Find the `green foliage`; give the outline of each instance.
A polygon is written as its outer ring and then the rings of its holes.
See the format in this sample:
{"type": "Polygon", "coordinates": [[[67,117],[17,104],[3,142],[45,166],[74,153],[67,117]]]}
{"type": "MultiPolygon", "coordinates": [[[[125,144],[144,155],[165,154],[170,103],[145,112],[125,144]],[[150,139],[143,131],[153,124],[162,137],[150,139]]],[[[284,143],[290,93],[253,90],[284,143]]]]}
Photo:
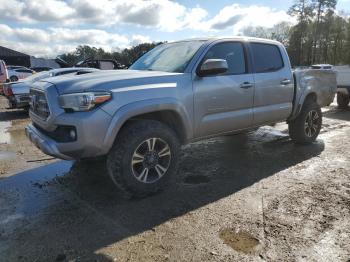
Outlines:
{"type": "Polygon", "coordinates": [[[306,66],[319,63],[340,64],[350,64],[350,19],[346,18],[348,15],[335,11],[337,0],[296,0],[287,12],[296,19],[298,23],[292,26],[287,24],[279,25],[268,29],[260,27],[247,29],[244,33],[249,36],[261,37],[278,40],[286,46],[293,66],[306,66]]]}
{"type": "Polygon", "coordinates": [[[350,64],[349,56],[350,36],[350,20],[345,18],[345,14],[335,12],[337,1],[335,0],[296,0],[294,4],[290,9],[289,14],[297,18],[298,22],[291,30],[289,45],[287,47],[293,65],[309,65],[318,63],[341,64],[350,64]]]}
{"type": "Polygon", "coordinates": [[[120,51],[110,52],[105,51],[101,48],[91,47],[86,45],[82,46],[82,45],[78,46],[74,52],[63,54],[58,56],[69,64],[73,65],[80,61],[90,58],[95,59],[114,59],[118,62],[124,65],[129,66],[145,53],[161,43],[144,43],[130,48],[126,48],[120,51]]]}
{"type": "MultiPolygon", "coordinates": [[[[337,0],[296,0],[287,13],[296,18],[297,22],[294,26],[285,22],[276,25],[272,28],[256,27],[249,27],[244,30],[244,35],[277,40],[286,46],[293,66],[306,66],[317,63],[342,64],[350,64],[350,20],[349,16],[340,12],[335,12],[337,0]]],[[[106,52],[102,49],[88,46],[78,46],[74,52],[65,54],[59,57],[72,64],[87,58],[111,58],[127,66],[131,65],[135,60],[160,43],[145,43],[137,46],[110,53],[106,52]]]]}

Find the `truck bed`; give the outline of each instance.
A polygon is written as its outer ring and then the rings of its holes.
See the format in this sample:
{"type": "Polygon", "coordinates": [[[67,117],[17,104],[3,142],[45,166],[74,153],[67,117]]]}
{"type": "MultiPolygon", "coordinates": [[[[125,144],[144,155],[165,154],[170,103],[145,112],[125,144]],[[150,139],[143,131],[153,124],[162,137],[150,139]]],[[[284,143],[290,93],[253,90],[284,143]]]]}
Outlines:
{"type": "Polygon", "coordinates": [[[320,69],[303,69],[299,70],[295,70],[294,73],[296,81],[296,88],[299,88],[303,90],[312,89],[316,90],[318,103],[321,107],[328,106],[334,99],[337,89],[337,85],[336,74],[334,70],[320,69]]]}

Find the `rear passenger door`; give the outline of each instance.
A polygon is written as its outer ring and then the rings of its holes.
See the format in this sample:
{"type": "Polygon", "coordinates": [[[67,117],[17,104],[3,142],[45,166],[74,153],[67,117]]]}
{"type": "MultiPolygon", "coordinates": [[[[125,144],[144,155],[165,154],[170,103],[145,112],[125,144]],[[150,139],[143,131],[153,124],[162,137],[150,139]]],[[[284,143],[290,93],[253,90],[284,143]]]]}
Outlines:
{"type": "Polygon", "coordinates": [[[259,125],[277,122],[284,120],[286,120],[292,111],[292,103],[294,91],[293,77],[290,66],[289,59],[284,48],[278,45],[252,42],[254,43],[250,43],[250,52],[252,57],[255,83],[254,106],[253,113],[254,125],[259,125]]]}

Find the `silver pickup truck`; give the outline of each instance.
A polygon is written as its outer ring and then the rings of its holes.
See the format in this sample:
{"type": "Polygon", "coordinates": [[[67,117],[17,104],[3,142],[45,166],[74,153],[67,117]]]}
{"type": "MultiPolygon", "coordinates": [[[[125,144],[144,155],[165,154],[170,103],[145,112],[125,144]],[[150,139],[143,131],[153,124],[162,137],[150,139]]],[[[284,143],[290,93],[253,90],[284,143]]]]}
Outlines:
{"type": "Polygon", "coordinates": [[[26,128],[26,134],[31,141],[45,153],[63,159],[80,159],[107,156],[107,169],[112,180],[126,196],[143,196],[157,191],[165,186],[177,171],[180,145],[219,135],[240,133],[253,130],[260,126],[287,120],[291,139],[300,144],[312,143],[318,136],[322,123],[322,115],[320,107],[330,103],[329,99],[322,99],[324,93],[334,92],[336,87],[335,74],[327,73],[323,75],[316,70],[292,72],[287,52],[282,44],[274,41],[251,38],[231,38],[229,39],[197,39],[164,44],[156,47],[138,60],[127,70],[100,72],[70,77],[62,76],[34,83],[31,89],[31,101],[30,116],[33,123],[26,128]]]}

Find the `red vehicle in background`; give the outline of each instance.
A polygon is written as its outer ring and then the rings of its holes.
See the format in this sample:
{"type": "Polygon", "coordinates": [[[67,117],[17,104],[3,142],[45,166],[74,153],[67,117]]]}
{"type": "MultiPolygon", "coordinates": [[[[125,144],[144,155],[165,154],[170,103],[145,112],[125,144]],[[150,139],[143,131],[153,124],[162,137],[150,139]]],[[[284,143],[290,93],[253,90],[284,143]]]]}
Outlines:
{"type": "Polygon", "coordinates": [[[3,88],[4,82],[5,84],[8,80],[8,72],[5,62],[2,60],[0,60],[0,94],[3,94],[3,88]]]}

